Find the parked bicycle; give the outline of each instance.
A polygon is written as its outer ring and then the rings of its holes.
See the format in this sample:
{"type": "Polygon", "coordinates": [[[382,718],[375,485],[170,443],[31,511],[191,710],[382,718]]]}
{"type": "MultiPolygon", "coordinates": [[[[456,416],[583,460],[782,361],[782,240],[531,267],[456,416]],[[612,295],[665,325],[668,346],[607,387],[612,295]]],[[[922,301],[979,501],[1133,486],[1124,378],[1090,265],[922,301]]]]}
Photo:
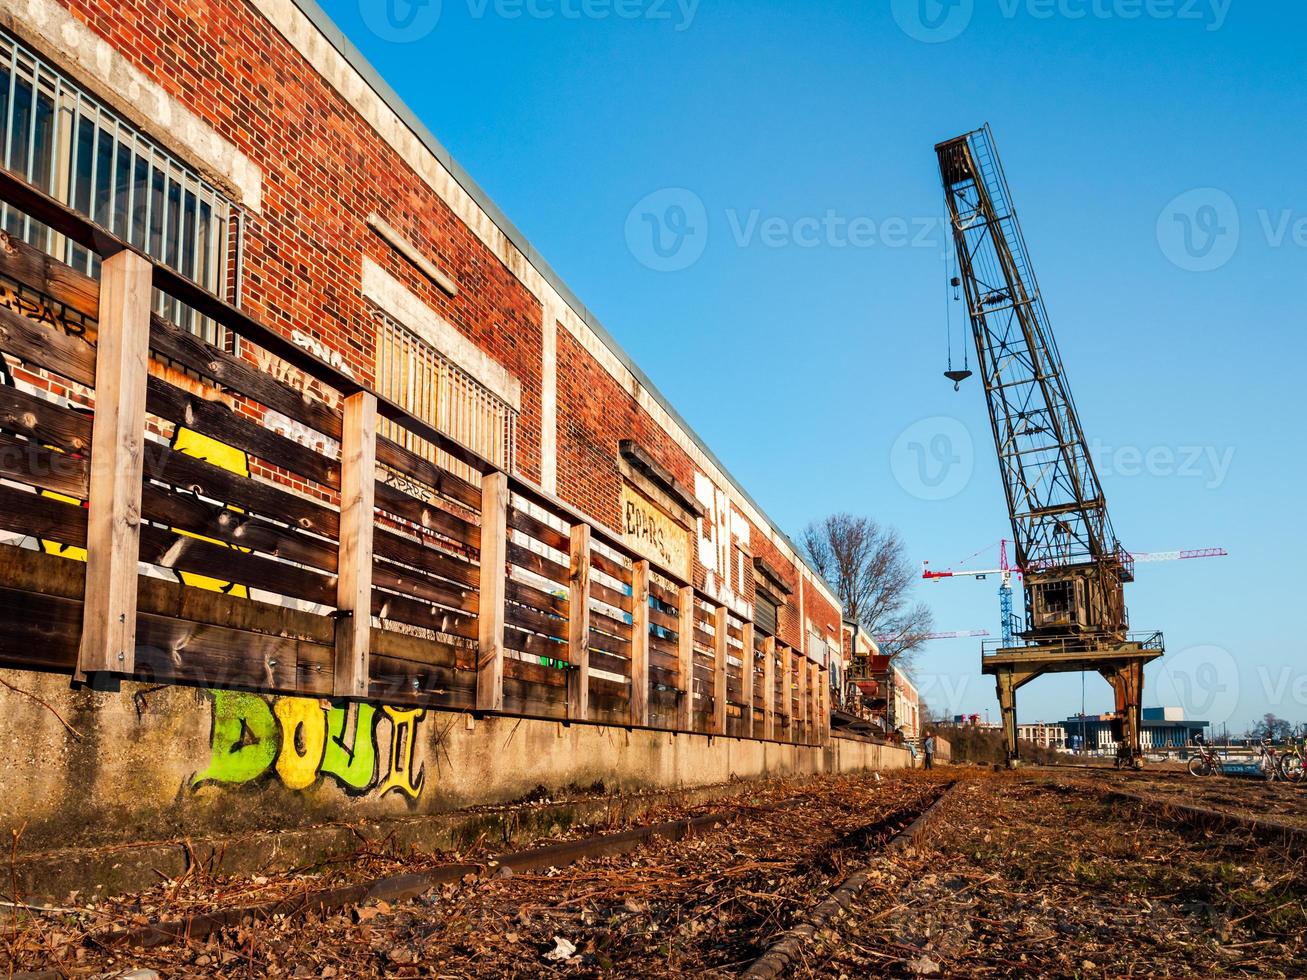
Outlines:
{"type": "Polygon", "coordinates": [[[1274,747],[1273,741],[1269,738],[1262,740],[1259,754],[1256,761],[1263,776],[1269,783],[1281,777],[1281,757],[1274,747]]]}
{"type": "Polygon", "coordinates": [[[1208,776],[1214,773],[1223,773],[1224,768],[1222,760],[1206,742],[1202,735],[1194,735],[1192,742],[1197,754],[1191,756],[1188,762],[1188,772],[1192,775],[1198,777],[1208,776]]]}
{"type": "Polygon", "coordinates": [[[1279,756],[1279,775],[1288,782],[1297,783],[1302,782],[1307,775],[1307,759],[1304,754],[1304,748],[1307,743],[1307,738],[1300,740],[1290,739],[1288,746],[1279,756]]]}

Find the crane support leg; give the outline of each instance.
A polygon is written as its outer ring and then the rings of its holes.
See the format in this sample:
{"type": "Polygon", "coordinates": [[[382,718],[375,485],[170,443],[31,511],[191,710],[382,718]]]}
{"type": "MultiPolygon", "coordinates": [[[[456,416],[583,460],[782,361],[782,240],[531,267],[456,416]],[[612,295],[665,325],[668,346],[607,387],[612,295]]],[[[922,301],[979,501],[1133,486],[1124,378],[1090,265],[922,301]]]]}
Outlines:
{"type": "Polygon", "coordinates": [[[997,692],[1003,723],[1006,753],[1006,763],[1009,768],[1015,768],[1020,764],[1016,707],[1016,691],[1022,686],[1044,671],[1039,670],[1003,669],[995,672],[997,692]]]}
{"type": "Polygon", "coordinates": [[[1100,672],[1112,687],[1115,695],[1115,706],[1121,729],[1118,740],[1118,764],[1136,768],[1142,767],[1143,758],[1141,742],[1142,716],[1142,694],[1144,679],[1144,659],[1132,659],[1101,667],[1100,672]]]}

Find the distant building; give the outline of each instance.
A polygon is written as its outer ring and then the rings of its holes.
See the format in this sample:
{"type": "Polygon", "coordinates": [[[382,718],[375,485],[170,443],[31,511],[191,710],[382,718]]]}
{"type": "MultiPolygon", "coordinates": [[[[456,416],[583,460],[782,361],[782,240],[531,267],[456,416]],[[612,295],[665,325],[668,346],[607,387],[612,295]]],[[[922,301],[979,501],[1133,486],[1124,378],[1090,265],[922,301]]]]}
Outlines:
{"type": "Polygon", "coordinates": [[[1068,734],[1062,723],[1050,723],[1041,721],[1031,724],[1018,724],[1018,736],[1019,740],[1028,742],[1047,749],[1061,750],[1066,749],[1068,734]]]}
{"type": "MultiPolygon", "coordinates": [[[[1154,707],[1142,709],[1141,743],[1145,750],[1183,747],[1191,742],[1194,735],[1204,733],[1210,723],[1206,721],[1186,720],[1183,707],[1154,707]]],[[[1096,715],[1073,716],[1060,723],[1067,744],[1077,744],[1083,732],[1085,746],[1090,751],[1115,752],[1121,721],[1115,712],[1096,715]]]]}

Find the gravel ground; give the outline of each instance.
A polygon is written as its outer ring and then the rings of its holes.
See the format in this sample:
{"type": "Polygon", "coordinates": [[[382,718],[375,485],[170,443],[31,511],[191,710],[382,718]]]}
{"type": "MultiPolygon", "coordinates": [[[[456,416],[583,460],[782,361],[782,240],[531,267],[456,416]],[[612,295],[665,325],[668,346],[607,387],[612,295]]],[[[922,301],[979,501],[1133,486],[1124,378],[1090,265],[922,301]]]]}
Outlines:
{"type": "Polygon", "coordinates": [[[1111,769],[1052,768],[1045,770],[1070,779],[1087,779],[1132,793],[1256,817],[1268,818],[1307,829],[1307,782],[1295,784],[1279,780],[1271,782],[1256,778],[1214,775],[1198,779],[1179,769],[1146,769],[1141,772],[1118,772],[1111,769]]]}
{"type": "Polygon", "coordinates": [[[919,854],[887,861],[847,914],[821,934],[800,976],[1140,977],[1307,976],[1307,882],[1303,856],[1250,845],[1246,834],[1220,835],[1171,829],[1134,805],[1109,805],[1096,795],[1061,792],[1040,783],[1037,776],[994,774],[972,779],[945,806],[919,854]]]}
{"type": "Polygon", "coordinates": [[[759,954],[767,941],[855,868],[876,845],[912,819],[943,790],[944,778],[920,773],[896,773],[774,783],[716,806],[658,813],[648,823],[743,807],[750,816],[720,831],[677,843],[659,842],[622,857],[592,860],[544,873],[479,879],[471,877],[396,906],[378,903],[327,914],[245,924],[204,941],[153,950],[109,950],[90,939],[108,927],[265,901],[351,879],[412,871],[438,863],[484,859],[484,850],[442,855],[414,855],[406,862],[365,854],[354,864],[311,875],[247,876],[167,882],[150,891],[93,907],[15,916],[2,932],[11,970],[59,967],[71,975],[93,975],[140,968],[156,969],[161,976],[293,976],[302,977],[441,976],[455,977],[732,975],[759,954]]]}

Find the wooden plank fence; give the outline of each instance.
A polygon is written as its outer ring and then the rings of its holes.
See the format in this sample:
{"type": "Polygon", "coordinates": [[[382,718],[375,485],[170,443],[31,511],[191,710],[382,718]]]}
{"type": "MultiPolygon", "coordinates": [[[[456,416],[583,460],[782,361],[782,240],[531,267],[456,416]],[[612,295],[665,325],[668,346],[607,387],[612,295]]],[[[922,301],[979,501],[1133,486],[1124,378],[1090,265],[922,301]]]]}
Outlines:
{"type": "Polygon", "coordinates": [[[657,729],[816,744],[828,737],[826,682],[815,664],[667,570],[628,550],[619,537],[533,485],[503,471],[266,326],[148,258],[8,173],[0,170],[0,197],[102,258],[98,282],[8,235],[0,241],[0,351],[8,356],[13,382],[0,385],[0,666],[63,672],[104,685],[126,678],[657,729]],[[152,289],[162,289],[241,338],[237,351],[219,349],[150,312],[152,289]],[[469,481],[377,432],[385,418],[474,471],[469,481]]]}

